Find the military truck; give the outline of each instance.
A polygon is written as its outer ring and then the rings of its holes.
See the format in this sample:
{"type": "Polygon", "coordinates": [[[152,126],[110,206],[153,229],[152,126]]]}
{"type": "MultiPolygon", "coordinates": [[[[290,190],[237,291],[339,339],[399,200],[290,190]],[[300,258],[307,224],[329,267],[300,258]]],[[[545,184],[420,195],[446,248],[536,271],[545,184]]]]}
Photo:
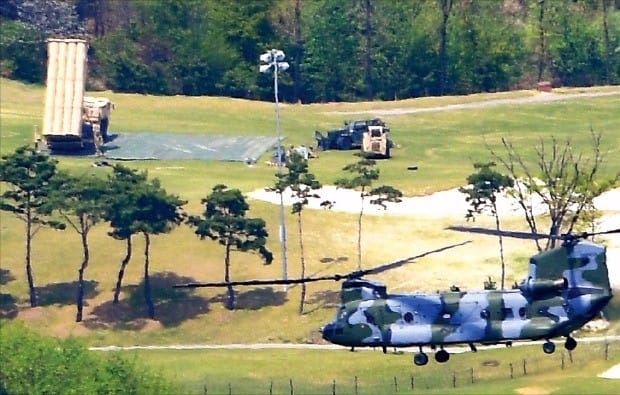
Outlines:
{"type": "Polygon", "coordinates": [[[101,148],[107,137],[107,132],[112,104],[107,98],[85,97],[86,58],[88,46],[87,40],[79,39],[47,39],[48,59],[45,106],[42,135],[47,148],[53,151],[77,151],[85,149],[94,148],[97,153],[101,154],[101,148]]]}
{"type": "Polygon", "coordinates": [[[389,158],[389,150],[393,144],[387,137],[389,129],[381,119],[377,118],[371,119],[344,121],[344,127],[326,132],[325,136],[319,131],[315,131],[315,137],[318,149],[323,150],[328,150],[332,149],[341,150],[359,149],[363,152],[377,157],[389,158]],[[367,143],[363,142],[367,139],[367,143]]]}

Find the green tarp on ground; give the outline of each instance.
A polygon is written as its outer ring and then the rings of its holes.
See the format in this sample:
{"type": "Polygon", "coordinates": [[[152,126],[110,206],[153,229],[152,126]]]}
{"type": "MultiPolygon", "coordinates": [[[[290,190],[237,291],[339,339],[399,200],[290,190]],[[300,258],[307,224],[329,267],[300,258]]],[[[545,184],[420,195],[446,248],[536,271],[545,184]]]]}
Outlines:
{"type": "Polygon", "coordinates": [[[172,160],[186,160],[190,159],[230,161],[255,161],[263,154],[277,144],[277,137],[261,136],[235,136],[163,133],[140,132],[138,133],[119,133],[111,136],[110,140],[103,145],[103,153],[105,157],[110,159],[133,160],[157,159],[172,160]]]}

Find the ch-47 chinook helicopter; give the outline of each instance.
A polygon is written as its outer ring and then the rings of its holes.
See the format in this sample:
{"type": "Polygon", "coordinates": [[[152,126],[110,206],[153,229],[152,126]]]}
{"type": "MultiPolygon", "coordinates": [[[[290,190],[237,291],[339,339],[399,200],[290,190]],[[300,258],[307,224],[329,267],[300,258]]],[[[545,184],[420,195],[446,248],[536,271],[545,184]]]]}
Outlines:
{"type": "MultiPolygon", "coordinates": [[[[291,284],[329,280],[342,280],[341,299],[335,318],[321,328],[323,338],[332,343],[349,347],[382,347],[384,354],[388,347],[420,347],[414,358],[414,363],[419,366],[426,365],[429,359],[422,347],[428,346],[435,351],[435,360],[440,363],[448,361],[450,356],[444,345],[467,344],[475,353],[476,345],[505,344],[509,346],[515,341],[544,339],[543,351],[549,354],[555,352],[555,345],[550,339],[565,336],[565,349],[573,350],[578,342],[570,335],[600,313],[612,297],[606,262],[605,247],[584,239],[595,234],[620,233],[620,228],[612,231],[557,236],[562,246],[535,255],[530,259],[528,277],[510,290],[489,289],[464,292],[453,286],[448,292],[434,293],[388,293],[385,284],[362,277],[371,274],[376,274],[401,266],[418,258],[468,243],[464,242],[389,263],[370,269],[356,271],[349,274],[279,280],[254,280],[213,283],[198,283],[180,284],[175,287],[213,287],[291,284]]],[[[490,229],[466,227],[449,227],[453,230],[533,239],[550,237],[546,235],[521,232],[494,231],[490,229]]]]}

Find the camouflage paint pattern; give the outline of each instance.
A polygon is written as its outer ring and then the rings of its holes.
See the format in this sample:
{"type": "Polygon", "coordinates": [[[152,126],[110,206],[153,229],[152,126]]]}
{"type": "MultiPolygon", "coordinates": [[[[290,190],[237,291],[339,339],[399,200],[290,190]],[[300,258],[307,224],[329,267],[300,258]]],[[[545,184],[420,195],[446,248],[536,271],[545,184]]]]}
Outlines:
{"type": "Polygon", "coordinates": [[[455,343],[474,343],[491,344],[523,339],[547,339],[559,336],[567,336],[593,318],[612,298],[605,258],[605,247],[586,241],[581,241],[535,255],[530,261],[528,277],[515,289],[501,291],[497,290],[472,291],[468,292],[454,291],[438,293],[387,294],[385,286],[379,282],[357,279],[345,281],[341,295],[342,303],[334,320],[323,327],[323,337],[330,342],[346,346],[405,346],[424,345],[438,346],[455,343]]]}

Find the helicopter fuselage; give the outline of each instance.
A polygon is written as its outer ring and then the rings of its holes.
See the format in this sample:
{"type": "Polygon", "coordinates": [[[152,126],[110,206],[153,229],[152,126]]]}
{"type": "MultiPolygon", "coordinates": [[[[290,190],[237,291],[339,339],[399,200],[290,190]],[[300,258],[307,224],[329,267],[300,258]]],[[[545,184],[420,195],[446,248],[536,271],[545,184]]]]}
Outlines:
{"type": "Polygon", "coordinates": [[[467,343],[474,349],[473,343],[487,344],[508,343],[518,340],[528,340],[549,339],[562,336],[569,338],[571,333],[599,314],[612,297],[605,259],[605,248],[585,240],[578,243],[541,253],[531,258],[528,277],[512,290],[484,290],[464,292],[457,289],[441,293],[422,293],[388,294],[385,285],[378,282],[362,279],[347,280],[343,283],[340,305],[334,320],[322,328],[322,336],[330,342],[349,347],[371,346],[390,347],[428,346],[442,348],[447,344],[467,343]]]}
{"type": "Polygon", "coordinates": [[[498,291],[449,292],[437,294],[394,294],[380,299],[352,301],[340,306],[336,319],[323,327],[323,337],[330,342],[346,346],[377,346],[404,347],[424,345],[439,345],[461,343],[480,343],[489,344],[522,339],[537,339],[567,336],[593,318],[610,299],[612,295],[580,295],[570,298],[552,296],[534,301],[528,299],[521,290],[498,291]]]}

